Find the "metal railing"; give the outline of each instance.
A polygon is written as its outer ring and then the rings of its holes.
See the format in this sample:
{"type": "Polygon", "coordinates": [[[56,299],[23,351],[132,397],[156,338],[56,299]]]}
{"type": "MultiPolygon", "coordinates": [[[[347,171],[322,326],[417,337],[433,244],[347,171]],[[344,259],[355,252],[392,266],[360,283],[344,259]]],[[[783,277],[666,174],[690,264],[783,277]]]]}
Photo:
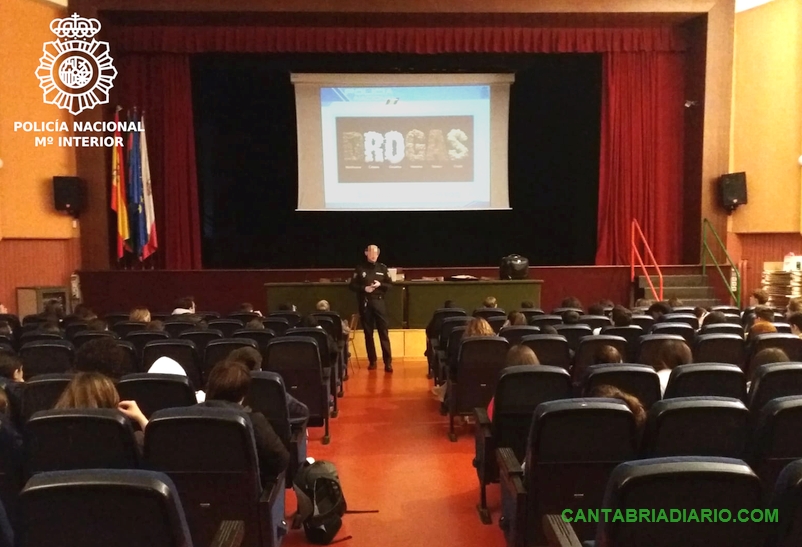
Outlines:
{"type": "Polygon", "coordinates": [[[700,261],[702,265],[702,274],[706,276],[706,271],[708,255],[712,260],[720,276],[737,307],[741,308],[741,285],[742,281],[740,272],[728,253],[726,247],[722,241],[714,227],[706,217],[703,220],[701,244],[701,256],[700,261]],[[707,237],[708,229],[714,236],[726,258],[736,279],[736,287],[733,292],[732,281],[727,279],[710,247],[707,242],[707,237]]]}
{"type": "Polygon", "coordinates": [[[631,225],[631,254],[630,258],[631,276],[631,281],[635,282],[635,277],[636,257],[639,266],[646,278],[655,300],[659,301],[663,301],[663,278],[662,273],[645,236],[637,220],[633,218],[631,225]],[[656,289],[649,274],[638,247],[639,242],[643,244],[646,256],[650,259],[656,271],[658,279],[658,289],[656,289]]]}

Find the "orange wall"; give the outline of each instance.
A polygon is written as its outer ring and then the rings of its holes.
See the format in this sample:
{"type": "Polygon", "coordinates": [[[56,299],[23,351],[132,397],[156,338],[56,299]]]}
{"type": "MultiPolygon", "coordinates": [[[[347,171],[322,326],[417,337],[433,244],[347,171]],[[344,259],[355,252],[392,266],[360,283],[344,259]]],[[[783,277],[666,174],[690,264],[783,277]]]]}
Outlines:
{"type": "Polygon", "coordinates": [[[72,126],[72,115],[52,105],[45,105],[35,72],[42,54],[43,44],[56,38],[48,27],[54,18],[66,16],[66,10],[34,0],[1,0],[0,5],[0,43],[4,54],[0,63],[0,158],[4,164],[0,171],[0,238],[24,238],[61,239],[78,237],[78,229],[73,227],[71,218],[54,211],[51,180],[54,175],[76,175],[75,150],[56,146],[36,147],[34,143],[35,133],[14,132],[14,121],[44,122],[49,121],[65,121],[72,126]]]}

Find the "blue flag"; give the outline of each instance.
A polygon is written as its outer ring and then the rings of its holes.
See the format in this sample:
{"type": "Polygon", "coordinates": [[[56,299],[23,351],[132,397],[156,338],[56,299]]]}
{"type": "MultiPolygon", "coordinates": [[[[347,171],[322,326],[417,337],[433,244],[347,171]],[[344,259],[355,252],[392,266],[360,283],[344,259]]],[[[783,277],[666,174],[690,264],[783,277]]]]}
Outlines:
{"type": "MultiPolygon", "coordinates": [[[[141,151],[141,141],[139,132],[132,130],[129,134],[128,159],[128,179],[127,192],[130,228],[130,237],[133,255],[142,260],[143,247],[147,244],[148,236],[144,199],[144,187],[142,174],[141,151]]],[[[139,120],[139,116],[135,110],[131,121],[136,125],[139,120]]]]}

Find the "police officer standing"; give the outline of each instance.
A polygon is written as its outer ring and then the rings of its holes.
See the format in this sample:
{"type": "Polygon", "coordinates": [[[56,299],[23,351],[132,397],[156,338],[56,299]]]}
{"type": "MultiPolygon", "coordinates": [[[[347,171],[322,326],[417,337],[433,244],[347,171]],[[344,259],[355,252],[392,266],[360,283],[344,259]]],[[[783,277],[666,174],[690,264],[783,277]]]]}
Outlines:
{"type": "Polygon", "coordinates": [[[384,299],[386,292],[391,288],[391,281],[386,264],[377,262],[380,251],[376,245],[369,245],[365,250],[366,261],[356,267],[349,285],[350,289],[357,293],[360,318],[364,329],[366,348],[369,360],[369,370],[375,370],[377,366],[377,358],[373,335],[374,329],[378,330],[385,370],[388,374],[393,372],[391,350],[388,329],[388,323],[386,307],[384,299]]]}

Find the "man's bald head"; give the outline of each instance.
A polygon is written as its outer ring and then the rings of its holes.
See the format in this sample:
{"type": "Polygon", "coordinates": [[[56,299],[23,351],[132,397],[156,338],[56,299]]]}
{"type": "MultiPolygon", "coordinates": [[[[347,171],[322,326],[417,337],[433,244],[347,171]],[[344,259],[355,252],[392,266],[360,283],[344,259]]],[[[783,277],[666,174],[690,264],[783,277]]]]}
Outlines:
{"type": "Polygon", "coordinates": [[[365,250],[365,255],[370,263],[374,263],[376,262],[380,253],[380,249],[377,245],[371,244],[365,250]]]}

